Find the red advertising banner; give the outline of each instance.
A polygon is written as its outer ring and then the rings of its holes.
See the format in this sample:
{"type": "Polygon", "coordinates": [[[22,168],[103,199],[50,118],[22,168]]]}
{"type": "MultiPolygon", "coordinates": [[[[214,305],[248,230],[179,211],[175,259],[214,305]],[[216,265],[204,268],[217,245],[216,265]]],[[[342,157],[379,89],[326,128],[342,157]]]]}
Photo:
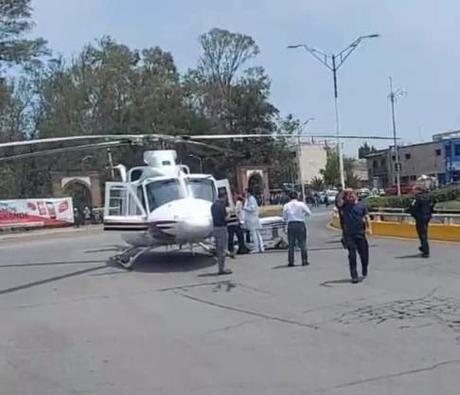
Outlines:
{"type": "Polygon", "coordinates": [[[45,227],[67,226],[73,224],[74,220],[72,198],[51,198],[48,199],[0,200],[0,229],[9,228],[22,228],[45,227]]]}

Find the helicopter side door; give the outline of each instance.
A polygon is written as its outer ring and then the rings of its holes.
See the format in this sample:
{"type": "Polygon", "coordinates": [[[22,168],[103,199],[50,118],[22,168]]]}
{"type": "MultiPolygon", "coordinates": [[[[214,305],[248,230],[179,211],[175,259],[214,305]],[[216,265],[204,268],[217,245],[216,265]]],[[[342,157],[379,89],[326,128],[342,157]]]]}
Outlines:
{"type": "Polygon", "coordinates": [[[145,204],[144,191],[142,186],[123,182],[106,182],[105,196],[104,219],[104,230],[142,231],[148,229],[147,219],[148,217],[145,204]]]}
{"type": "Polygon", "coordinates": [[[226,192],[228,201],[228,206],[232,211],[235,207],[235,202],[234,202],[230,184],[227,178],[222,180],[216,180],[215,183],[218,194],[222,189],[226,192]]]}

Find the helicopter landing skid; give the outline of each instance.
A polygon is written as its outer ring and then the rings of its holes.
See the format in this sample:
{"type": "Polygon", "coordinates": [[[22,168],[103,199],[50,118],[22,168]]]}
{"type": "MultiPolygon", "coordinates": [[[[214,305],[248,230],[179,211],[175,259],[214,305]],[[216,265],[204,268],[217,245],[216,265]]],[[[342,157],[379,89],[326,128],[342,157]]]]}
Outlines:
{"type": "Polygon", "coordinates": [[[132,247],[128,249],[122,253],[113,257],[114,261],[125,269],[128,270],[132,270],[134,264],[136,259],[145,252],[148,248],[146,247],[141,247],[135,246],[137,247],[132,247]]]}
{"type": "Polygon", "coordinates": [[[201,247],[201,248],[212,255],[212,256],[216,256],[216,251],[214,246],[201,242],[197,244],[201,247]]]}

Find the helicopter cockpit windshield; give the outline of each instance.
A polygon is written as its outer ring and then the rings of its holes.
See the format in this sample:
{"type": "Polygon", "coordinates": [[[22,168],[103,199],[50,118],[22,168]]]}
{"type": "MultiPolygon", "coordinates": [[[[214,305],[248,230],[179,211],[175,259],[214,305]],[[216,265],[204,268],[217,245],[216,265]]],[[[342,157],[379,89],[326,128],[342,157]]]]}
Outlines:
{"type": "Polygon", "coordinates": [[[202,177],[198,178],[188,177],[186,180],[189,195],[194,198],[199,199],[205,200],[210,202],[214,202],[216,198],[216,189],[213,178],[204,178],[202,177]]]}
{"type": "Polygon", "coordinates": [[[204,200],[210,202],[214,202],[216,198],[216,186],[214,180],[210,177],[187,177],[184,184],[177,178],[158,180],[152,181],[145,184],[145,188],[149,211],[152,211],[163,205],[176,200],[182,199],[187,197],[204,200]]]}
{"type": "Polygon", "coordinates": [[[186,194],[179,180],[177,179],[168,179],[166,180],[160,180],[148,183],[146,186],[147,199],[150,211],[152,211],[161,206],[172,201],[184,198],[186,194]]]}

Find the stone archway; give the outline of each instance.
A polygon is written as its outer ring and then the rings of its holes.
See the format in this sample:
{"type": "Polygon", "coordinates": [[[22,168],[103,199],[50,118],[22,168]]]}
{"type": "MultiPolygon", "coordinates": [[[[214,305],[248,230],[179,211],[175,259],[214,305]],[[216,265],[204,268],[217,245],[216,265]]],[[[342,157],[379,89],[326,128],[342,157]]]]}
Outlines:
{"type": "Polygon", "coordinates": [[[68,197],[72,196],[74,199],[74,205],[79,208],[81,203],[95,208],[103,206],[103,196],[102,173],[95,171],[91,171],[83,173],[79,172],[67,171],[69,172],[56,172],[52,173],[53,194],[57,197],[68,197]]]}
{"type": "Polygon", "coordinates": [[[72,198],[73,206],[81,210],[85,207],[93,207],[93,204],[90,187],[85,183],[78,179],[76,179],[69,182],[64,186],[63,191],[64,194],[72,198]]]}
{"type": "Polygon", "coordinates": [[[238,189],[240,193],[251,187],[257,189],[255,192],[263,202],[267,202],[269,199],[269,190],[268,167],[266,166],[242,166],[237,168],[237,175],[238,189]]]}
{"type": "Polygon", "coordinates": [[[264,184],[263,180],[262,175],[257,172],[254,172],[249,176],[248,181],[248,188],[247,188],[256,198],[259,205],[263,204],[265,199],[264,198],[264,184]]]}
{"type": "Polygon", "coordinates": [[[264,190],[263,180],[262,176],[258,173],[254,172],[249,176],[248,183],[248,190],[252,191],[255,195],[259,195],[263,194],[264,190]]]}

